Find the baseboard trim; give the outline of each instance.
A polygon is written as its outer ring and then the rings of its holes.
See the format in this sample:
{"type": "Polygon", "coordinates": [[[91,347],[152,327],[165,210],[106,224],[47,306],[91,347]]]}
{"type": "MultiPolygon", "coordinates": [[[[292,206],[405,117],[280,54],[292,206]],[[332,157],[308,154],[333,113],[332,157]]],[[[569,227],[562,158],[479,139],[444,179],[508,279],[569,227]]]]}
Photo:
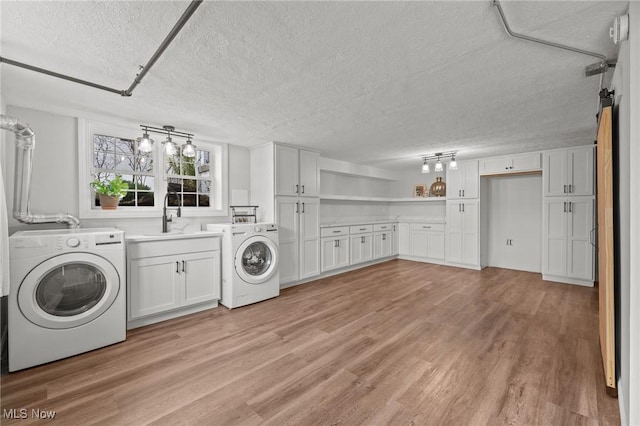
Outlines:
{"type": "Polygon", "coordinates": [[[543,274],[541,278],[545,281],[550,281],[562,283],[582,286],[589,287],[594,287],[594,281],[583,280],[560,276],[548,275],[543,274]]]}
{"type": "Polygon", "coordinates": [[[626,416],[625,403],[624,395],[622,386],[621,379],[618,379],[617,383],[618,395],[619,409],[621,424],[621,426],[625,426],[630,425],[626,416]]]}
{"type": "Polygon", "coordinates": [[[141,318],[130,320],[127,321],[127,330],[129,330],[164,321],[203,311],[206,310],[218,307],[218,300],[211,302],[207,302],[186,308],[180,308],[170,311],[156,314],[141,318]]]}
{"type": "Polygon", "coordinates": [[[378,259],[372,261],[360,263],[355,265],[351,265],[346,267],[337,269],[322,273],[319,275],[305,279],[291,282],[283,283],[280,284],[280,288],[283,289],[300,285],[310,283],[314,281],[329,277],[364,268],[370,266],[386,262],[398,258],[395,254],[394,256],[378,259]]]}

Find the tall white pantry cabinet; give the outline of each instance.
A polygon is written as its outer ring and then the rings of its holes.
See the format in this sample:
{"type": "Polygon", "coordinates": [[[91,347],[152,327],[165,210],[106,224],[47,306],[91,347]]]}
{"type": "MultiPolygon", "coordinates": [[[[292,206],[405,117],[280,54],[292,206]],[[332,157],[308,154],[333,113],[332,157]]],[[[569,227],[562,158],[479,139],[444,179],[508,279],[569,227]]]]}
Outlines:
{"type": "Polygon", "coordinates": [[[596,227],[594,217],[595,203],[594,180],[594,146],[588,146],[544,152],[543,160],[543,279],[579,285],[593,286],[595,277],[595,249],[596,227]]]}
{"type": "Polygon", "coordinates": [[[448,263],[464,265],[480,270],[480,216],[479,183],[479,160],[458,161],[458,170],[447,170],[446,233],[446,246],[445,259],[448,263]]]}
{"type": "Polygon", "coordinates": [[[284,284],[314,277],[320,274],[320,233],[319,218],[320,214],[318,152],[281,144],[269,143],[252,149],[250,153],[251,159],[251,203],[259,206],[258,213],[259,221],[277,223],[279,232],[280,282],[284,284]]]}

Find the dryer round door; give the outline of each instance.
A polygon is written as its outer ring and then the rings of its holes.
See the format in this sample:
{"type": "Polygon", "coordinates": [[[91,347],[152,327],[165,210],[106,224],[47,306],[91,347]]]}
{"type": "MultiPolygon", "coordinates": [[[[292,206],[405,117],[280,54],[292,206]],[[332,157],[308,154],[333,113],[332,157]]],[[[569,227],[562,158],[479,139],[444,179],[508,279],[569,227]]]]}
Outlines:
{"type": "Polygon", "coordinates": [[[278,260],[278,254],[276,245],[269,239],[263,236],[253,236],[244,241],[239,247],[235,256],[235,268],[238,275],[242,280],[250,284],[260,284],[265,282],[271,278],[277,270],[278,260]]]}
{"type": "Polygon", "coordinates": [[[24,316],[33,323],[42,327],[54,329],[63,329],[77,327],[96,319],[111,307],[120,290],[120,277],[114,266],[103,257],[87,253],[69,253],[50,258],[32,269],[22,282],[18,291],[18,305],[24,316]]]}

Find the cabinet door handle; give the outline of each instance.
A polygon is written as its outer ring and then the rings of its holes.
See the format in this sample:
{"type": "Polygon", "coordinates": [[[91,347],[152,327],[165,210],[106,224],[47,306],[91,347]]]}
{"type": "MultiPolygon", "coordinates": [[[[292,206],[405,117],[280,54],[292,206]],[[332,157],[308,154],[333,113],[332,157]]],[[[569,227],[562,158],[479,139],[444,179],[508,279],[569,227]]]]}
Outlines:
{"type": "Polygon", "coordinates": [[[567,185],[563,185],[563,193],[567,193],[567,185]]]}
{"type": "Polygon", "coordinates": [[[366,228],[361,228],[358,230],[362,231],[366,231],[366,228]]]}
{"type": "Polygon", "coordinates": [[[382,239],[383,241],[386,240],[386,234],[382,234],[382,239]]]}
{"type": "Polygon", "coordinates": [[[465,210],[465,206],[466,205],[462,204],[462,211],[464,214],[465,210]]]}
{"type": "Polygon", "coordinates": [[[593,228],[590,232],[590,234],[589,241],[591,245],[597,249],[598,246],[597,245],[594,241],[595,241],[593,237],[594,233],[596,230],[596,228],[593,228]]]}
{"type": "Polygon", "coordinates": [[[176,261],[176,273],[180,274],[179,273],[179,261],[176,261]]]}
{"type": "Polygon", "coordinates": [[[566,214],[567,210],[567,202],[563,202],[563,210],[566,214]]]}
{"type": "Polygon", "coordinates": [[[573,204],[572,202],[568,202],[568,210],[571,214],[572,210],[572,204],[573,204]]]}
{"type": "Polygon", "coordinates": [[[304,194],[305,192],[305,185],[302,185],[301,188],[301,193],[304,194]]]}
{"type": "Polygon", "coordinates": [[[186,263],[183,259],[182,264],[182,272],[186,272],[186,263]]]}
{"type": "Polygon", "coordinates": [[[300,213],[299,212],[299,202],[296,202],[296,214],[300,213]]]}
{"type": "Polygon", "coordinates": [[[335,231],[331,231],[335,234],[335,233],[339,233],[342,231],[338,230],[333,230],[335,231]]]}
{"type": "Polygon", "coordinates": [[[462,193],[463,198],[465,195],[465,191],[463,188],[462,193]]]}
{"type": "Polygon", "coordinates": [[[393,225],[393,231],[397,230],[396,229],[396,225],[393,225]]]}
{"type": "Polygon", "coordinates": [[[507,170],[510,168],[508,166],[504,168],[507,170]]]}
{"type": "Polygon", "coordinates": [[[423,229],[431,229],[431,226],[423,226],[423,229]]]}
{"type": "Polygon", "coordinates": [[[574,185],[570,184],[568,186],[568,191],[569,193],[573,193],[573,186],[574,185]]]}
{"type": "Polygon", "coordinates": [[[363,235],[361,238],[361,243],[364,244],[365,242],[365,238],[363,235]]]}
{"type": "Polygon", "coordinates": [[[299,192],[299,186],[297,183],[295,186],[295,193],[298,194],[299,192]]]}
{"type": "Polygon", "coordinates": [[[461,191],[460,189],[459,191],[459,197],[461,197],[462,196],[461,191]]]}
{"type": "Polygon", "coordinates": [[[305,213],[305,204],[306,203],[302,202],[302,209],[301,213],[305,213]]]}

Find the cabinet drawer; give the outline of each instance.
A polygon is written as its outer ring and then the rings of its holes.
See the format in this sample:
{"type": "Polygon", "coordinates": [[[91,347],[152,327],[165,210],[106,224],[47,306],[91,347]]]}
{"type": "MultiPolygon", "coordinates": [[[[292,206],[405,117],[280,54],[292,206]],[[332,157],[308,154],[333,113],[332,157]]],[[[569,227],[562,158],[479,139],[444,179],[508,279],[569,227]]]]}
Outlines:
{"type": "Polygon", "coordinates": [[[382,224],[375,224],[373,228],[374,231],[389,231],[393,230],[395,224],[393,223],[386,223],[382,224]]]}
{"type": "Polygon", "coordinates": [[[445,226],[444,224],[422,223],[414,223],[410,225],[411,232],[412,231],[440,231],[444,232],[445,226]]]}
{"type": "Polygon", "coordinates": [[[362,225],[350,226],[350,234],[355,235],[353,234],[369,233],[373,231],[373,225],[369,224],[370,225],[362,225]]]}
{"type": "Polygon", "coordinates": [[[162,240],[138,242],[129,242],[127,245],[127,251],[129,259],[134,259],[146,257],[150,257],[172,255],[176,255],[184,253],[190,253],[199,252],[220,250],[220,237],[206,237],[204,238],[188,238],[172,240],[162,240]]]}
{"type": "Polygon", "coordinates": [[[345,226],[341,227],[336,227],[322,228],[321,231],[321,237],[327,237],[343,235],[349,235],[349,228],[348,226],[345,226]]]}

